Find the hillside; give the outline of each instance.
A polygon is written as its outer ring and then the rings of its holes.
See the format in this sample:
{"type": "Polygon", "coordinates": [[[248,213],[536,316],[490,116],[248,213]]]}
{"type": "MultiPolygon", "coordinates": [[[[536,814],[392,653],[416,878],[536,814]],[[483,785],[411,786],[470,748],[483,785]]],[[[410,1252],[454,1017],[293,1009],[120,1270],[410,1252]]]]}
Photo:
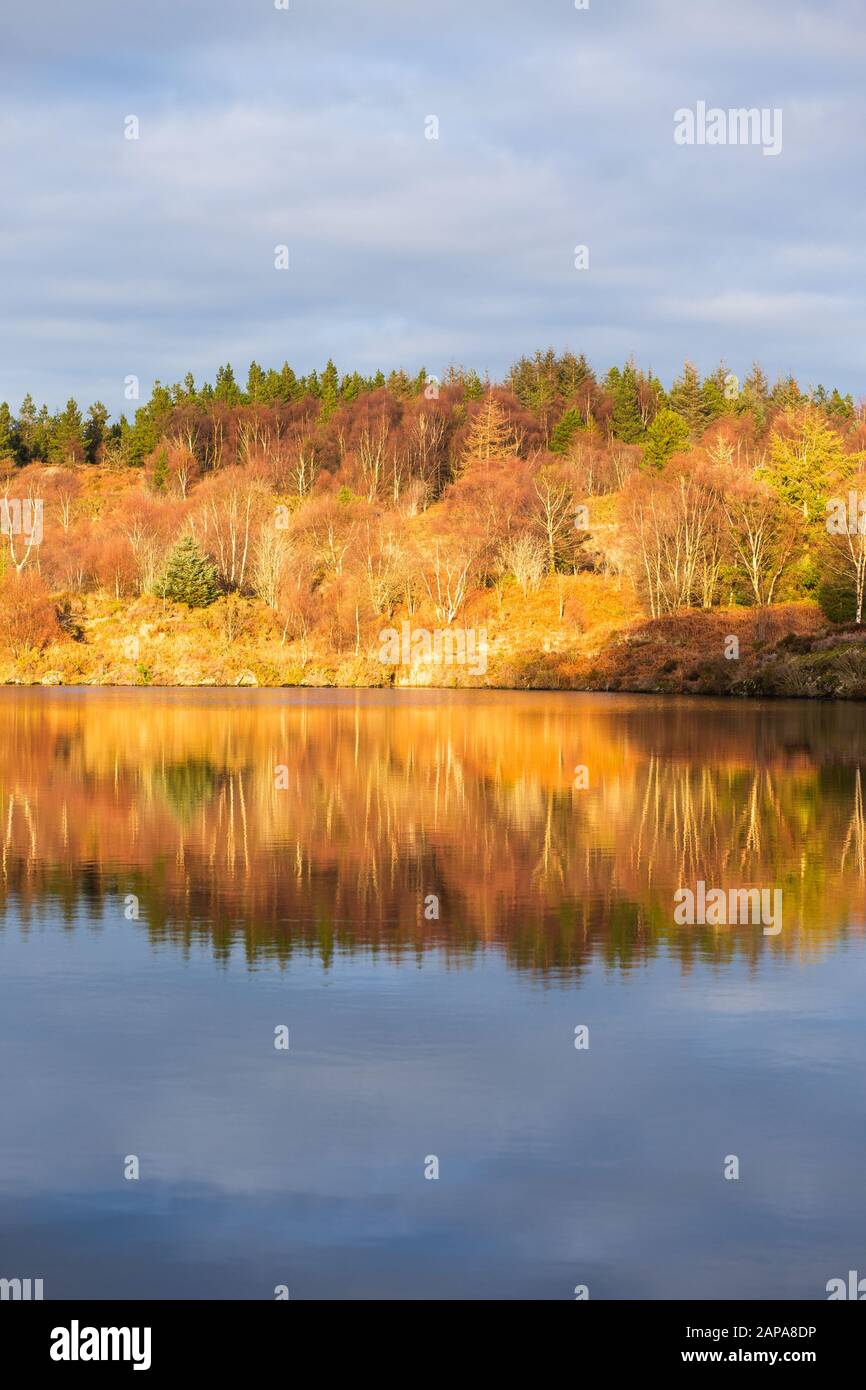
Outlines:
{"type": "Polygon", "coordinates": [[[17,414],[0,406],[0,681],[8,683],[162,685],[481,686],[862,698],[866,688],[860,621],[866,572],[866,424],[863,407],[821,387],[805,393],[790,379],[770,387],[757,367],[742,385],[723,368],[703,380],[689,363],[670,390],[630,362],[598,379],[583,358],[539,354],[516,364],[508,381],[495,387],[456,369],[441,383],[426,376],[338,377],[332,365],[306,379],[251,366],[245,390],[222,368],[215,386],[155,386],[149,402],[113,425],[99,402],[84,416],[74,400],[54,416],[26,400],[17,414]]]}

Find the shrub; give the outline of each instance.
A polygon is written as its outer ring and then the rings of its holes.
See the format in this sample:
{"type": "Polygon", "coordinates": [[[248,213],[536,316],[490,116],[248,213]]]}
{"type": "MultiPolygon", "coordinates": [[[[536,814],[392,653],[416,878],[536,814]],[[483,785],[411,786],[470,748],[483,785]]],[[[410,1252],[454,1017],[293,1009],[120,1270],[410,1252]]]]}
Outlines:
{"type": "Polygon", "coordinates": [[[0,585],[0,644],[8,649],[16,658],[28,651],[40,651],[62,634],[56,607],[44,582],[36,572],[12,572],[6,574],[0,585]]]}

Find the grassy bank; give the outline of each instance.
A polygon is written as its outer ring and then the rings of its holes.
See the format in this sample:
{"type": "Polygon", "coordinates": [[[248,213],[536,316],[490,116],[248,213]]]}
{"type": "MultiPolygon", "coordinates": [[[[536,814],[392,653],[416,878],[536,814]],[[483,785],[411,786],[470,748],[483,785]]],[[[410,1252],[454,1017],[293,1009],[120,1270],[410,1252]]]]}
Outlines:
{"type": "MultiPolygon", "coordinates": [[[[473,599],[462,616],[463,627],[486,637],[486,672],[472,672],[467,664],[424,662],[390,665],[379,660],[379,626],[365,628],[347,651],[327,651],[311,640],[286,640],[277,617],[258,600],[228,596],[200,611],[152,597],[124,601],[91,594],[75,601],[57,597],[65,616],[63,635],[40,650],[0,651],[0,682],[14,685],[343,687],[482,687],[718,695],[866,699],[866,630],[830,624],[817,606],[805,602],[760,609],[687,610],[655,621],[644,618],[628,585],[588,574],[554,577],[527,597],[513,584],[473,599]]],[[[388,621],[398,630],[408,616],[398,611],[388,621]]],[[[413,630],[423,621],[423,614],[411,618],[413,630]]]]}

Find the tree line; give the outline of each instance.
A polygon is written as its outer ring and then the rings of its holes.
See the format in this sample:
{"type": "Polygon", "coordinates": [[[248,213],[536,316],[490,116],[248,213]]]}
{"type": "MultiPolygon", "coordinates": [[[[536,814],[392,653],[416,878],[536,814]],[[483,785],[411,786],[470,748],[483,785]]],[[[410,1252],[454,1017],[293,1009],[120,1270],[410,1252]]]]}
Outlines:
{"type": "Polygon", "coordinates": [[[53,417],[27,398],[16,415],[0,408],[0,469],[5,497],[38,499],[45,509],[43,543],[4,533],[0,554],[7,634],[24,621],[24,637],[51,632],[54,595],[160,596],[206,607],[220,598],[257,598],[273,616],[282,640],[302,650],[360,651],[397,611],[441,627],[457,622],[471,601],[501,607],[509,588],[527,598],[548,586],[551,623],[567,621],[567,580],[590,571],[633,589],[651,617],[685,608],[817,598],[832,618],[861,620],[866,577],[866,537],[857,526],[828,530],[827,503],[866,490],[866,411],[848,395],[784,378],[772,385],[758,365],[741,381],[723,365],[705,378],[689,362],[669,388],[631,361],[599,378],[583,356],[547,352],[520,359],[500,384],[455,366],[443,375],[340,376],[333,363],[307,376],[250,366],[244,387],[226,365],[213,384],[155,385],[147,402],[113,424],[99,402],[83,415],[74,400],[53,417]],[[39,620],[27,626],[28,594],[39,606],[39,620]]]}

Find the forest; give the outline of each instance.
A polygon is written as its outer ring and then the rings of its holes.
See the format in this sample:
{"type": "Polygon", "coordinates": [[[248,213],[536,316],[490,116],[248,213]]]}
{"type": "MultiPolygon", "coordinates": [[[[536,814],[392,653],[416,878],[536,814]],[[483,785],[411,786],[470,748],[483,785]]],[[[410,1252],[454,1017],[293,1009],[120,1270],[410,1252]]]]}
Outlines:
{"type": "Polygon", "coordinates": [[[19,407],[0,406],[0,681],[25,684],[466,685],[866,697],[862,615],[866,574],[866,405],[835,389],[769,379],[756,363],[742,381],[723,364],[704,378],[690,361],[670,386],[632,360],[599,376],[584,356],[550,350],[519,359],[501,383],[455,365],[443,375],[340,375],[333,362],[305,376],[251,364],[242,385],[227,364],[212,383],[155,384],[148,400],[138,404],[136,378],[125,379],[131,412],[113,421],[100,401],[84,409],[73,399],[54,414],[27,395],[19,407]],[[484,676],[426,657],[396,665],[380,659],[381,633],[406,623],[423,631],[481,630],[491,658],[484,676]]]}

